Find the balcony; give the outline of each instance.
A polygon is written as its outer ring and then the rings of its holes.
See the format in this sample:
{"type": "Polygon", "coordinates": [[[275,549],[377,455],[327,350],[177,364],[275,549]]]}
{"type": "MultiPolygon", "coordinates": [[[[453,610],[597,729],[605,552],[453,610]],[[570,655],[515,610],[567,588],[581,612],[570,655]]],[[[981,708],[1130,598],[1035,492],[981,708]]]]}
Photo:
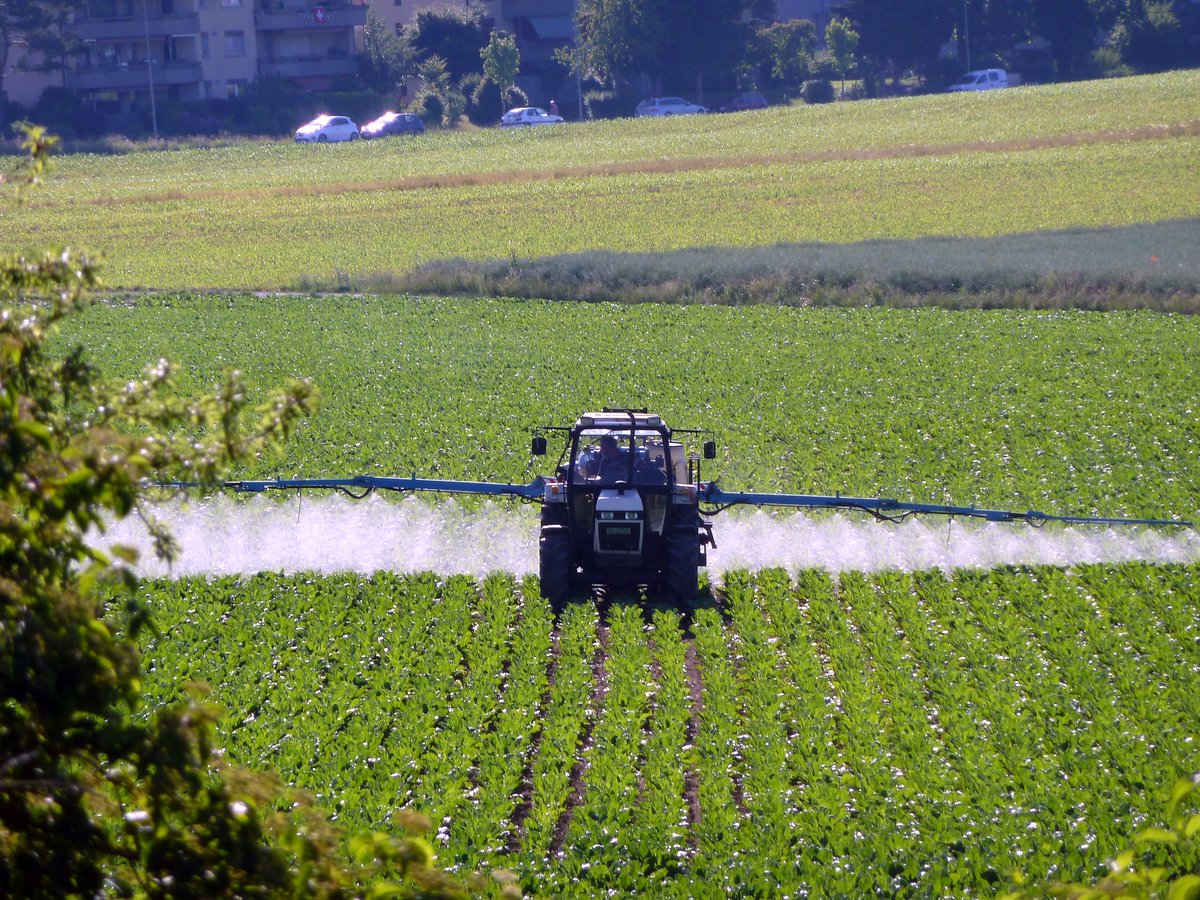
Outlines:
{"type": "Polygon", "coordinates": [[[199,33],[199,16],[195,13],[185,14],[152,16],[144,20],[140,17],[107,18],[84,18],[76,20],[76,30],[79,37],[86,41],[93,41],[138,38],[151,37],[158,38],[199,33]]]}
{"type": "MultiPolygon", "coordinates": [[[[150,81],[145,61],[125,65],[78,68],[67,73],[67,87],[76,90],[102,91],[107,90],[129,90],[148,89],[150,81]]],[[[194,84],[202,81],[202,70],[199,62],[174,62],[165,64],[157,63],[153,65],[152,77],[155,88],[172,85],[194,84]]]]}
{"type": "Polygon", "coordinates": [[[357,5],[319,5],[259,10],[255,12],[255,29],[262,31],[339,29],[366,25],[367,6],[357,5]]]}
{"type": "Polygon", "coordinates": [[[258,60],[259,75],[292,78],[321,77],[350,75],[357,74],[357,60],[347,55],[329,56],[272,60],[258,60]]]}
{"type": "Polygon", "coordinates": [[[574,10],[573,0],[501,0],[501,15],[509,19],[523,17],[555,17],[560,16],[573,18],[574,10]]]}

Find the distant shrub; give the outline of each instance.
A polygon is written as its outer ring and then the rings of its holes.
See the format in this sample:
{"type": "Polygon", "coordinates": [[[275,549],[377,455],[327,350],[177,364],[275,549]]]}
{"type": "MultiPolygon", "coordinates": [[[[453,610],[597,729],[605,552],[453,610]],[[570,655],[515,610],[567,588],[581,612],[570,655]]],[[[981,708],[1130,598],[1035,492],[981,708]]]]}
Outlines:
{"type": "Polygon", "coordinates": [[[466,98],[466,115],[473,124],[482,126],[497,124],[503,111],[514,107],[529,105],[529,98],[518,86],[510,89],[502,105],[499,88],[491,80],[479,75],[467,75],[459,82],[459,89],[466,98]]]}
{"type": "Polygon", "coordinates": [[[802,97],[807,104],[831,103],[834,99],[834,89],[831,81],[824,79],[814,79],[804,83],[801,93],[802,97]]]}
{"type": "Polygon", "coordinates": [[[1091,58],[1091,66],[1092,72],[1096,77],[1105,78],[1125,77],[1135,74],[1133,69],[1122,61],[1121,53],[1115,48],[1104,46],[1093,51],[1091,58]]]}
{"type": "Polygon", "coordinates": [[[445,107],[440,97],[432,91],[426,90],[419,92],[408,109],[419,116],[427,127],[442,127],[445,115],[445,107]]]}
{"type": "Polygon", "coordinates": [[[632,95],[618,92],[598,90],[584,92],[583,99],[587,117],[593,119],[607,119],[633,116],[638,100],[632,95]]]}

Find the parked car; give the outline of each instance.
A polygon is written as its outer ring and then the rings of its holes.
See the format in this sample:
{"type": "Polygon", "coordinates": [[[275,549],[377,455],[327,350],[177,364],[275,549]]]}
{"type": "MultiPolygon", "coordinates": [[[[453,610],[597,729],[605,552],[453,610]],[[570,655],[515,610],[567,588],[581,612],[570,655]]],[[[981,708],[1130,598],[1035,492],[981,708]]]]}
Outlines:
{"type": "Polygon", "coordinates": [[[947,88],[948,92],[977,91],[1004,88],[1010,87],[1010,79],[1006,70],[993,68],[991,69],[975,70],[968,72],[947,88]]]}
{"type": "Polygon", "coordinates": [[[552,114],[539,107],[522,107],[511,109],[503,115],[500,123],[501,127],[523,127],[561,123],[565,121],[561,115],[552,114]]]}
{"type": "Polygon", "coordinates": [[[295,142],[317,142],[322,143],[331,142],[354,141],[359,139],[360,133],[356,124],[346,116],[321,115],[296,129],[295,136],[295,142]]]}
{"type": "Polygon", "coordinates": [[[657,98],[648,98],[637,105],[635,115],[639,117],[650,116],[664,116],[698,114],[707,113],[707,108],[691,103],[680,97],[661,97],[657,98]]]}
{"type": "Polygon", "coordinates": [[[769,105],[765,97],[757,92],[752,91],[742,93],[727,103],[718,108],[718,112],[735,112],[739,111],[763,109],[769,105]]]}
{"type": "Polygon", "coordinates": [[[416,114],[388,111],[361,128],[361,136],[365,139],[372,139],[391,135],[414,134],[422,134],[426,130],[422,121],[416,114]]]}

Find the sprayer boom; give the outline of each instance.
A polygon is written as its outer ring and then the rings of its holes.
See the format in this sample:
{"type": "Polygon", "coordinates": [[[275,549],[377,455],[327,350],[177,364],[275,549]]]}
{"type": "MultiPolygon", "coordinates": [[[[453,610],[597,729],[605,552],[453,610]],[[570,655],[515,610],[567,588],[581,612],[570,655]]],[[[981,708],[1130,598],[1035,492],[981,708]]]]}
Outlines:
{"type": "Polygon", "coordinates": [[[212,483],[166,482],[159,486],[178,488],[222,488],[242,493],[277,491],[334,490],[359,499],[375,491],[453,493],[511,497],[540,504],[539,571],[542,593],[557,610],[570,592],[593,586],[643,586],[681,607],[694,602],[699,590],[698,571],[707,561],[707,547],[716,547],[710,516],[737,505],[859,511],[884,521],[898,521],[917,514],[980,519],[992,523],[1024,522],[1037,527],[1046,523],[1106,526],[1193,527],[1191,520],[1059,515],[1037,512],[906,502],[888,498],[725,491],[701,475],[703,462],[717,458],[716,441],[704,440],[698,454],[689,454],[683,442],[684,436],[708,434],[704,431],[670,428],[661,417],[644,409],[606,409],[583,413],[571,427],[545,426],[535,429],[530,450],[535,457],[547,455],[546,431],[564,436],[564,446],[554,470],[526,484],[360,475],[347,478],[248,480],[212,483]]]}
{"type": "Polygon", "coordinates": [[[395,477],[357,476],[337,479],[286,479],[229,481],[208,485],[198,482],[160,482],[158,486],[170,488],[220,487],[241,493],[261,493],[274,490],[295,490],[316,489],[334,490],[359,498],[378,489],[399,492],[421,492],[463,493],[496,496],[513,496],[528,500],[541,499],[544,492],[543,480],[540,476],[527,485],[500,483],[395,477]]]}
{"type": "Polygon", "coordinates": [[[706,512],[712,514],[736,505],[817,509],[860,510],[882,520],[897,521],[913,515],[924,514],[976,518],[992,522],[1026,522],[1035,526],[1051,522],[1078,525],[1144,526],[1163,527],[1167,526],[1192,527],[1192,521],[1177,520],[1056,515],[1030,510],[1025,512],[974,507],[902,502],[894,499],[877,497],[871,498],[819,495],[730,492],[722,490],[714,482],[700,486],[698,493],[701,501],[712,506],[706,512]]]}

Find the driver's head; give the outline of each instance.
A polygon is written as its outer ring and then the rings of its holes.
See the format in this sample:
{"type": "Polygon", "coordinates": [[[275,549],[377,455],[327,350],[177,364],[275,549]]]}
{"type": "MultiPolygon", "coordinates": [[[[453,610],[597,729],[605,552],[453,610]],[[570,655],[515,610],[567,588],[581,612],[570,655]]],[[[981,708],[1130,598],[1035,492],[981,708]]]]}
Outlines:
{"type": "Polygon", "coordinates": [[[601,455],[610,457],[616,454],[618,450],[618,443],[615,437],[611,435],[605,435],[601,437],[599,444],[601,455]]]}

